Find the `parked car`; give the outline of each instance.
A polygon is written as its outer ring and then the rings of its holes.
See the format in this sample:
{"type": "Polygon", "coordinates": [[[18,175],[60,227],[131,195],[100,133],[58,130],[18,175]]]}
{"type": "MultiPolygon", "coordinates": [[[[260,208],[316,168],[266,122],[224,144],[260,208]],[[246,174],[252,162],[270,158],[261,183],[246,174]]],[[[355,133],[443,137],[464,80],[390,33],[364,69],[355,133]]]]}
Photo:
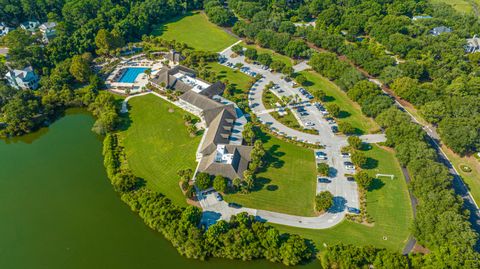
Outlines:
{"type": "Polygon", "coordinates": [[[341,153],[341,154],[343,158],[347,158],[351,157],[351,154],[347,152],[343,152],[345,153],[341,153]]]}
{"type": "Polygon", "coordinates": [[[327,178],[323,177],[319,177],[317,178],[319,183],[331,183],[331,180],[327,178]]]}
{"type": "Polygon", "coordinates": [[[333,125],[335,126],[331,126],[331,129],[333,133],[338,133],[339,132],[338,127],[339,126],[333,125]]]}
{"type": "Polygon", "coordinates": [[[354,177],[352,176],[348,176],[347,179],[347,181],[351,181],[351,182],[355,181],[354,177]]]}
{"type": "MultiPolygon", "coordinates": [[[[305,125],[305,126],[310,127],[316,125],[314,123],[309,121],[310,122],[306,122],[305,125]]],[[[307,114],[308,116],[308,113],[307,114]]]]}
{"type": "Polygon", "coordinates": [[[223,199],[221,195],[217,192],[216,191],[215,196],[216,200],[218,201],[222,201],[223,199]]]}
{"type": "Polygon", "coordinates": [[[321,159],[323,160],[327,159],[327,154],[323,152],[318,151],[314,153],[316,154],[315,155],[317,159],[321,159]]]}
{"type": "Polygon", "coordinates": [[[228,203],[228,206],[234,208],[238,208],[236,209],[243,207],[239,204],[235,203],[231,202],[233,203],[228,203]]]}
{"type": "Polygon", "coordinates": [[[329,117],[330,118],[326,118],[327,122],[330,124],[335,124],[336,123],[334,119],[329,117]]]}
{"type": "Polygon", "coordinates": [[[303,116],[307,116],[310,115],[306,112],[301,112],[300,115],[303,116]]]}
{"type": "Polygon", "coordinates": [[[357,214],[361,213],[360,212],[360,210],[356,208],[351,207],[347,207],[347,209],[348,213],[357,214]]]}
{"type": "Polygon", "coordinates": [[[348,162],[344,162],[344,164],[345,168],[349,170],[353,170],[355,169],[355,165],[353,163],[346,161],[348,162]]]}

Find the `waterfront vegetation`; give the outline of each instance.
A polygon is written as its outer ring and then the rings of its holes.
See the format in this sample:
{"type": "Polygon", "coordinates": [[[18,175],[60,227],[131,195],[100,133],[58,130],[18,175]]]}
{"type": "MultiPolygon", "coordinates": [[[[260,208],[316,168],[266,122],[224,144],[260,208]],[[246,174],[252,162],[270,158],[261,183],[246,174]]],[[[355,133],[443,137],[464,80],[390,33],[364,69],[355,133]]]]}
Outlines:
{"type": "Polygon", "coordinates": [[[183,110],[168,102],[152,94],[134,98],[129,101],[130,110],[125,123],[124,130],[119,133],[124,143],[126,156],[130,167],[134,174],[146,180],[148,187],[155,191],[163,193],[176,204],[181,205],[186,205],[185,197],[182,193],[178,183],[177,171],[183,169],[190,169],[194,170],[196,166],[195,157],[197,148],[201,138],[201,134],[191,137],[184,123],[183,115],[188,114],[183,110]]]}
{"type": "Polygon", "coordinates": [[[152,35],[159,36],[167,40],[174,40],[178,42],[182,42],[187,44],[193,48],[198,50],[218,52],[231,45],[237,41],[237,39],[231,35],[230,35],[214,24],[208,21],[204,13],[198,12],[190,12],[183,16],[175,18],[165,23],[155,26],[152,35]]]}
{"type": "Polygon", "coordinates": [[[410,233],[409,228],[412,223],[413,215],[409,200],[406,183],[398,163],[392,151],[373,145],[372,148],[364,152],[369,159],[370,165],[366,170],[373,178],[378,173],[391,174],[395,176],[393,180],[389,178],[375,178],[367,193],[367,212],[373,220],[374,224],[361,224],[346,220],[331,228],[322,230],[305,229],[276,225],[281,231],[295,233],[312,240],[318,248],[324,249],[325,245],[330,246],[341,243],[362,246],[374,245],[375,247],[386,248],[392,251],[400,252],[405,245],[410,233]]]}
{"type": "Polygon", "coordinates": [[[281,140],[267,134],[259,132],[259,139],[263,142],[266,153],[265,160],[266,166],[256,174],[255,187],[250,193],[246,194],[237,193],[226,195],[225,199],[230,202],[234,202],[246,207],[268,210],[302,216],[312,216],[315,214],[314,207],[316,184],[315,160],[313,151],[281,140]]]}
{"type": "Polygon", "coordinates": [[[253,216],[243,213],[233,216],[229,222],[219,221],[211,226],[207,230],[199,226],[202,215],[201,209],[194,206],[181,207],[162,194],[144,185],[143,180],[133,175],[122,139],[119,135],[109,133],[104,140],[104,164],[109,178],[114,188],[119,194],[125,203],[144,220],[145,224],[154,230],[162,233],[165,238],[169,240],[179,253],[189,258],[204,260],[208,257],[217,257],[233,259],[249,260],[263,258],[273,262],[280,262],[286,265],[293,265],[310,260],[314,253],[314,248],[304,239],[297,235],[281,233],[275,228],[264,223],[255,221],[253,216]]]}

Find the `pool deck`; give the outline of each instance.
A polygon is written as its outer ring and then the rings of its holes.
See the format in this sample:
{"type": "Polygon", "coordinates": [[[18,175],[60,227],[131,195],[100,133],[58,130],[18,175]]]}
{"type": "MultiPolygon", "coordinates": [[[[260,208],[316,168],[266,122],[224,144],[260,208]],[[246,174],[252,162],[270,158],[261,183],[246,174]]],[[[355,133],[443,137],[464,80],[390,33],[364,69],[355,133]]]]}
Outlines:
{"type": "Polygon", "coordinates": [[[142,72],[138,75],[133,83],[123,82],[118,81],[121,70],[132,68],[143,68],[152,69],[151,74],[153,75],[157,73],[163,66],[163,65],[159,60],[155,61],[148,60],[140,55],[136,57],[129,59],[125,59],[120,62],[116,67],[113,72],[109,75],[105,83],[108,89],[117,93],[124,94],[126,89],[130,89],[130,93],[138,93],[144,91],[145,86],[148,84],[148,76],[142,72]]]}

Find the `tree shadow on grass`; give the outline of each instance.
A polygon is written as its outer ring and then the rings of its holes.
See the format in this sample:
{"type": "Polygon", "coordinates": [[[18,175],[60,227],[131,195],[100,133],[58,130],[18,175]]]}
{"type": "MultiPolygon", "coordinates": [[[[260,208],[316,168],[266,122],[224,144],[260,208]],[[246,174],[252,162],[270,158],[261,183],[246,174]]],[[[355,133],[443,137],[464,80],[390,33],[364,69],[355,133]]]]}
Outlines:
{"type": "Polygon", "coordinates": [[[323,99],[324,102],[332,102],[336,100],[333,96],[325,96],[323,99]]]}
{"type": "Polygon", "coordinates": [[[378,167],[378,162],[379,164],[378,160],[368,157],[367,158],[366,164],[361,168],[368,169],[373,169],[378,167]]]}
{"type": "Polygon", "coordinates": [[[258,177],[255,179],[255,183],[253,189],[252,188],[251,192],[254,192],[262,190],[265,186],[271,182],[271,179],[270,179],[263,177],[258,177]]]}
{"type": "Polygon", "coordinates": [[[374,178],[371,183],[369,187],[368,186],[368,190],[369,192],[381,189],[385,184],[381,179],[375,178],[374,178]]]}
{"type": "Polygon", "coordinates": [[[340,111],[337,117],[338,118],[343,119],[348,117],[351,116],[351,113],[341,110],[343,111],[340,111]]]}
{"type": "Polygon", "coordinates": [[[279,158],[284,157],[285,153],[280,151],[279,150],[280,146],[276,145],[272,145],[266,152],[266,157],[265,159],[266,163],[265,167],[267,167],[280,168],[284,166],[285,162],[279,158]]]}

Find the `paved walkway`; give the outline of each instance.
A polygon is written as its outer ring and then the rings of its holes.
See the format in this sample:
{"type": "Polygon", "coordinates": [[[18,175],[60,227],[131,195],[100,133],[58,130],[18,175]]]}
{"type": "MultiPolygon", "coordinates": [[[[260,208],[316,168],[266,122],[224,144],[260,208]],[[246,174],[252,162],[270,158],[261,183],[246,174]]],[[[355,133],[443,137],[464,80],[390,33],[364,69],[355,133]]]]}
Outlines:
{"type": "Polygon", "coordinates": [[[217,201],[215,197],[215,192],[213,190],[204,195],[200,195],[199,198],[200,203],[203,209],[203,213],[201,223],[207,226],[211,225],[220,220],[224,220],[228,221],[232,216],[240,213],[245,212],[256,217],[258,221],[268,222],[278,224],[294,227],[312,229],[325,229],[333,227],[342,221],[346,213],[341,207],[333,207],[326,213],[316,217],[305,217],[286,214],[263,210],[259,210],[250,208],[242,207],[237,208],[231,207],[224,201],[217,201]]]}

